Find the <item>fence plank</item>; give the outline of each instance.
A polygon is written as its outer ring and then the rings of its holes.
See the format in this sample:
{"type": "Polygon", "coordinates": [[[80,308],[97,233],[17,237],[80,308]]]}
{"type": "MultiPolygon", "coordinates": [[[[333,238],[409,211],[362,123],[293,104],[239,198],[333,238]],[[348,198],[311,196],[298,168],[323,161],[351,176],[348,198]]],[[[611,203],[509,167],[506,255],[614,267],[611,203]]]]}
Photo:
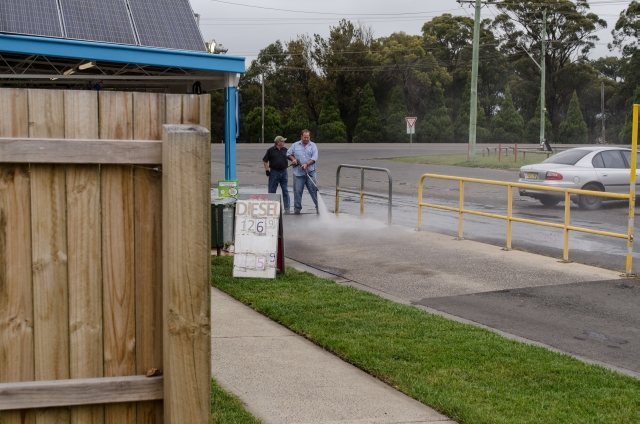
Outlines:
{"type": "MultiPolygon", "coordinates": [[[[135,312],[134,297],[133,200],[133,169],[128,166],[103,166],[101,175],[102,211],[103,296],[104,366],[105,376],[135,375],[135,312]]],[[[99,95],[100,121],[100,138],[129,140],[133,138],[133,98],[132,93],[101,91],[99,95]]],[[[105,405],[105,423],[114,423],[133,424],[135,420],[135,405],[131,404],[105,405]]]]}
{"type": "Polygon", "coordinates": [[[133,93],[133,101],[135,113],[133,117],[134,121],[134,134],[133,139],[138,140],[162,140],[162,127],[165,117],[165,95],[152,93],[133,93]]]}
{"type": "Polygon", "coordinates": [[[65,138],[64,119],[64,92],[61,90],[51,90],[29,89],[27,91],[28,95],[29,137],[65,138]]]}
{"type": "Polygon", "coordinates": [[[211,94],[204,94],[199,96],[200,104],[200,110],[199,125],[204,127],[211,132],[211,94]]]}
{"type": "MultiPolygon", "coordinates": [[[[136,375],[135,348],[135,310],[134,263],[134,226],[133,169],[129,166],[103,166],[101,178],[103,281],[104,349],[104,374],[107,377],[136,375]]],[[[105,407],[105,424],[135,424],[136,413],[135,404],[127,404],[109,405],[105,407]]]]}
{"type": "Polygon", "coordinates": [[[183,104],[182,99],[183,95],[179,94],[165,94],[166,102],[166,113],[164,123],[169,124],[182,124],[182,110],[183,104]]]}
{"type": "Polygon", "coordinates": [[[201,126],[166,125],[163,138],[163,297],[163,315],[165,319],[163,326],[165,393],[165,421],[169,423],[205,423],[210,421],[210,293],[209,284],[210,262],[210,145],[209,132],[201,126]]]}
{"type": "Polygon", "coordinates": [[[163,399],[163,377],[130,376],[128,377],[98,378],[17,383],[0,384],[0,410],[18,409],[32,406],[38,408],[57,406],[90,405],[98,403],[110,403],[144,401],[154,399],[163,399]]]}
{"type": "MultiPolygon", "coordinates": [[[[67,243],[66,232],[65,166],[43,165],[32,165],[30,169],[31,177],[33,290],[34,308],[34,359],[36,380],[69,379],[69,348],[67,243]]],[[[46,90],[28,89],[29,137],[64,137],[64,92],[60,90],[46,90]]],[[[36,423],[69,423],[71,418],[67,408],[55,408],[36,412],[36,423]]]]}
{"type": "Polygon", "coordinates": [[[92,164],[160,164],[162,145],[160,141],[148,140],[101,140],[79,139],[35,138],[0,138],[0,162],[9,163],[62,163],[67,164],[71,163],[92,164]]]}
{"type": "MultiPolygon", "coordinates": [[[[148,369],[153,368],[162,369],[162,205],[161,199],[162,191],[161,170],[142,167],[135,167],[134,172],[135,217],[136,311],[136,368],[138,374],[145,374],[148,369]]],[[[161,139],[165,113],[165,94],[134,93],[135,112],[134,117],[134,139],[161,139]]],[[[161,424],[163,420],[163,402],[138,402],[137,407],[137,424],[161,424]]]]}
{"type": "MultiPolygon", "coordinates": [[[[29,381],[35,378],[33,359],[33,305],[32,300],[30,191],[29,170],[27,165],[0,165],[0,382],[29,381]]],[[[2,424],[31,424],[35,422],[34,411],[2,412],[2,424]]]]}
{"type": "MultiPolygon", "coordinates": [[[[35,376],[33,361],[33,317],[31,259],[30,185],[28,165],[0,165],[0,234],[3,238],[0,242],[0,382],[33,380],[35,376]]],[[[28,137],[28,100],[27,91],[23,89],[0,88],[0,136],[9,137],[28,137]]],[[[31,424],[36,421],[33,411],[12,412],[2,413],[3,424],[31,424]]]]}
{"type": "MultiPolygon", "coordinates": [[[[67,165],[66,170],[67,196],[68,238],[70,355],[70,378],[74,379],[103,377],[102,290],[100,215],[100,171],[98,166],[84,165],[67,165]]],[[[65,122],[65,136],[69,139],[95,139],[99,137],[98,104],[97,92],[87,91],[64,91],[65,122]]],[[[71,407],[71,424],[104,424],[104,406],[99,405],[71,407]]]]}
{"type": "Polygon", "coordinates": [[[27,91],[23,89],[9,88],[0,88],[0,136],[5,137],[28,137],[28,100],[27,91]]]}
{"type": "Polygon", "coordinates": [[[99,94],[99,114],[100,118],[99,131],[99,135],[101,139],[108,139],[129,140],[133,139],[133,101],[132,93],[127,92],[101,91],[99,94]]]}
{"type": "Polygon", "coordinates": [[[187,124],[200,125],[200,95],[189,94],[191,95],[182,95],[183,106],[182,107],[182,124],[187,124]]]}

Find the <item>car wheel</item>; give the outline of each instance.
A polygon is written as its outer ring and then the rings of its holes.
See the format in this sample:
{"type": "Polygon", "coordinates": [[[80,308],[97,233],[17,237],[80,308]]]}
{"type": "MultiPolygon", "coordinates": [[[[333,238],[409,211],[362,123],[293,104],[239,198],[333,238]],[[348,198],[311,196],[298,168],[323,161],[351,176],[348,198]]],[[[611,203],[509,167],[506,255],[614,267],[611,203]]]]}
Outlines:
{"type": "Polygon", "coordinates": [[[560,201],[561,200],[557,198],[552,196],[542,196],[537,199],[545,206],[550,207],[557,205],[560,201]]]}
{"type": "MultiPolygon", "coordinates": [[[[600,208],[602,204],[603,198],[598,196],[593,196],[579,195],[578,204],[581,209],[592,211],[600,208]]],[[[597,184],[589,183],[582,187],[583,190],[600,191],[604,191],[597,184]]]]}

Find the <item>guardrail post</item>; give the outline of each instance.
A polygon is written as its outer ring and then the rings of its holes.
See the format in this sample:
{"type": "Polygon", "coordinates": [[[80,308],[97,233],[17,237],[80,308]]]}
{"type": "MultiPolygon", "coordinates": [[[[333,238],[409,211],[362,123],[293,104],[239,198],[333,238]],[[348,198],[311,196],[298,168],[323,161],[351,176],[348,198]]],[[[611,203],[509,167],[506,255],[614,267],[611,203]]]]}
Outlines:
{"type": "Polygon", "coordinates": [[[634,224],[635,206],[636,177],[637,161],[638,126],[638,116],[640,105],[634,103],[633,110],[632,133],[632,153],[631,158],[630,181],[629,206],[628,237],[628,249],[626,261],[626,276],[632,276],[633,252],[634,224]]]}
{"type": "Polygon", "coordinates": [[[512,187],[510,184],[507,186],[508,190],[508,200],[507,213],[507,217],[506,250],[511,250],[512,246],[511,247],[512,235],[512,213],[513,191],[512,187]]]}
{"type": "Polygon", "coordinates": [[[458,239],[461,240],[463,239],[463,219],[464,197],[464,181],[460,180],[460,187],[459,208],[459,212],[458,233],[458,239]]]}
{"type": "Polygon", "coordinates": [[[364,168],[361,168],[361,178],[360,199],[360,218],[362,219],[364,216],[364,168]]]}
{"type": "Polygon", "coordinates": [[[570,192],[566,191],[565,194],[565,214],[563,234],[563,262],[569,262],[569,237],[570,215],[570,206],[571,202],[570,197],[570,192]]]}

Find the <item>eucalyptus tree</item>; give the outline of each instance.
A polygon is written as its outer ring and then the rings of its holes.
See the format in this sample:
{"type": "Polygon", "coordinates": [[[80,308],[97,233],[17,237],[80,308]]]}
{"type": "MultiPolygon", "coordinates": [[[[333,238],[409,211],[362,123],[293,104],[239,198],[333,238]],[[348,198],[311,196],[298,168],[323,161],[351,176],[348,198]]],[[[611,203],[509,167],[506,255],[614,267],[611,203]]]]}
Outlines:
{"type": "Polygon", "coordinates": [[[585,0],[506,0],[496,5],[502,13],[497,16],[493,26],[500,32],[499,36],[502,52],[506,55],[513,70],[520,80],[514,83],[515,103],[516,109],[522,109],[526,117],[532,116],[536,98],[540,90],[540,71],[528,55],[527,51],[532,55],[535,61],[540,62],[543,11],[546,11],[546,38],[547,42],[545,58],[546,84],[546,108],[556,131],[562,118],[563,111],[575,90],[580,90],[587,83],[579,72],[586,62],[588,55],[599,39],[595,32],[608,26],[605,21],[589,11],[589,3],[585,0]]]}

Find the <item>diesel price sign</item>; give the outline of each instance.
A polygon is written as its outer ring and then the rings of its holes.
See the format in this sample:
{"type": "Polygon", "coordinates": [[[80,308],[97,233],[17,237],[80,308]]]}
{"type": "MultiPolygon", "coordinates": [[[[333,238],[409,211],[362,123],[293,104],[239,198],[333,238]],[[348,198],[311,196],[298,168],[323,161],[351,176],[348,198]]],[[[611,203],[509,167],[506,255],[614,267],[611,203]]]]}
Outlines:
{"type": "Polygon", "coordinates": [[[246,200],[241,195],[236,204],[235,231],[234,277],[244,277],[275,278],[277,264],[278,242],[281,206],[279,196],[267,195],[250,195],[246,200]]]}

